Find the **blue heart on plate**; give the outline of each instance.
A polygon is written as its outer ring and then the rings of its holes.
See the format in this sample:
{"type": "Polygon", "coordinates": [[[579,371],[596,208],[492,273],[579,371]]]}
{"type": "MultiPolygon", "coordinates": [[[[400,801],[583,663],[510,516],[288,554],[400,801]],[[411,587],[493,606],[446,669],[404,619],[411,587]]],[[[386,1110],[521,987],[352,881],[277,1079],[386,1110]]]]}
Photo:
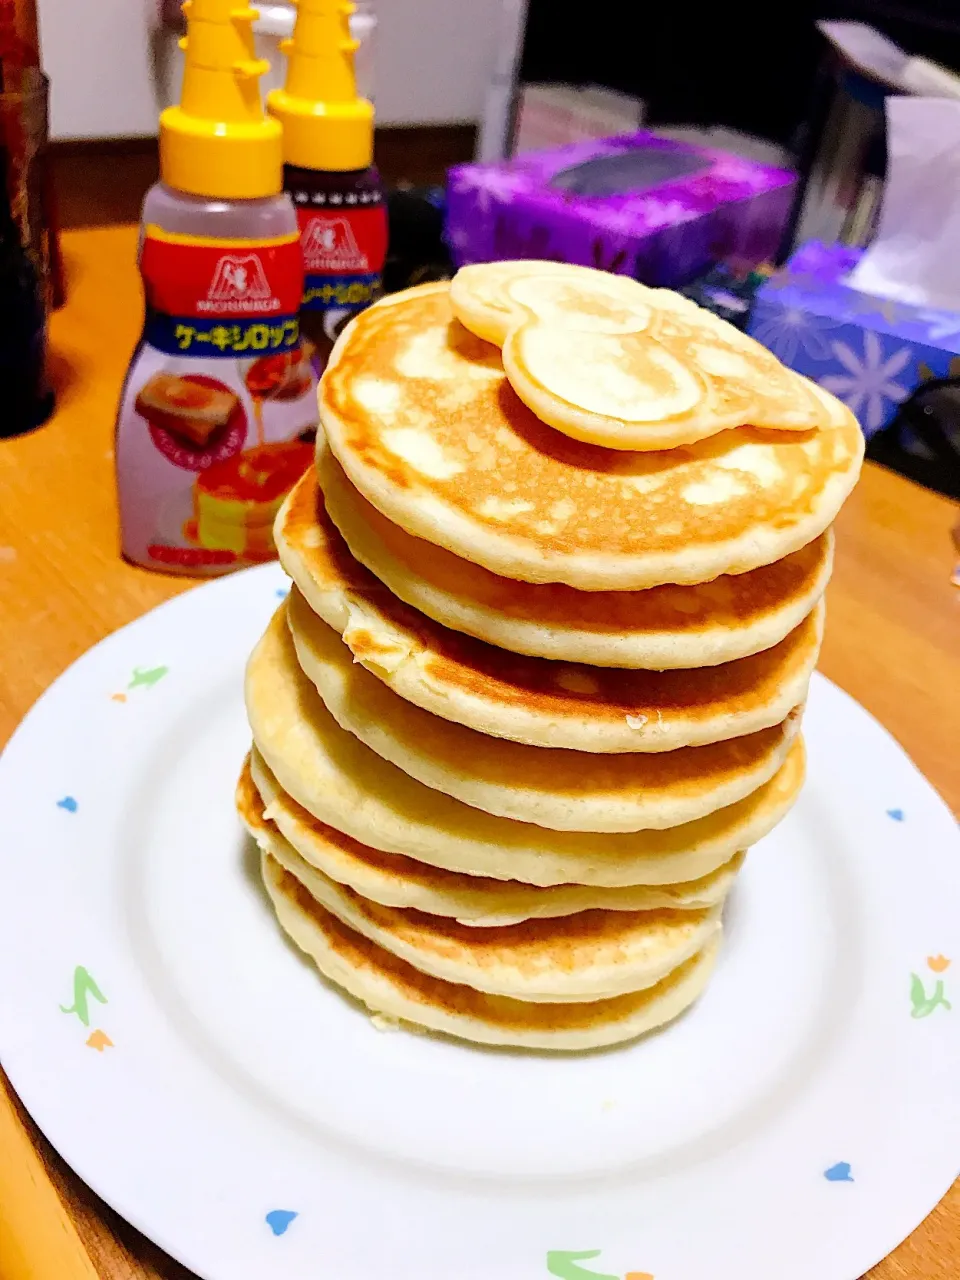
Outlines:
{"type": "Polygon", "coordinates": [[[897,822],[903,822],[905,816],[903,810],[899,808],[893,808],[886,811],[888,817],[897,822]]]}
{"type": "Polygon", "coordinates": [[[78,808],[78,804],[75,798],[71,796],[66,796],[56,802],[57,806],[71,813],[75,813],[78,808]]]}
{"type": "Polygon", "coordinates": [[[284,1234],[292,1221],[299,1215],[296,1211],[278,1209],[268,1212],[265,1216],[265,1220],[276,1237],[284,1234]]]}
{"type": "Polygon", "coordinates": [[[854,1180],[851,1175],[851,1165],[847,1162],[843,1161],[837,1163],[824,1171],[824,1176],[828,1181],[835,1182],[845,1181],[846,1182],[853,1182],[854,1180]]]}

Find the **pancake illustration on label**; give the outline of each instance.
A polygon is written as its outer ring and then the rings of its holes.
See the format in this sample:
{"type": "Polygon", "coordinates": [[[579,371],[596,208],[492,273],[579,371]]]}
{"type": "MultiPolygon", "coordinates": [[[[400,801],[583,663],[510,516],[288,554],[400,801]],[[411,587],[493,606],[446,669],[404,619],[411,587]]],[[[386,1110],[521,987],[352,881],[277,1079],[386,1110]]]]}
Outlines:
{"type": "Polygon", "coordinates": [[[272,559],[275,554],[272,530],[275,517],[289,489],[310,465],[313,454],[313,445],[299,441],[258,445],[222,462],[214,464],[199,474],[193,485],[193,515],[183,527],[186,538],[201,547],[230,553],[239,561],[255,563],[272,559]]]}
{"type": "MultiPolygon", "coordinates": [[[[253,741],[235,793],[239,817],[259,849],[264,887],[281,928],[330,981],[370,1010],[371,1026],[410,1027],[486,1046],[569,1053],[634,1042],[709,997],[709,980],[722,946],[725,905],[751,867],[749,849],[787,815],[804,782],[803,710],[826,624],[823,597],[834,558],[832,522],[860,472],[864,436],[847,408],[730,326],[680,296],[584,267],[527,261],[484,264],[380,300],[356,317],[335,342],[320,389],[316,457],[278,508],[274,539],[291,584],[246,666],[245,700],[253,741]]],[[[942,979],[912,978],[913,1017],[949,1008],[942,979]]],[[[549,1252],[548,1270],[586,1276],[599,1250],[549,1252]]]]}

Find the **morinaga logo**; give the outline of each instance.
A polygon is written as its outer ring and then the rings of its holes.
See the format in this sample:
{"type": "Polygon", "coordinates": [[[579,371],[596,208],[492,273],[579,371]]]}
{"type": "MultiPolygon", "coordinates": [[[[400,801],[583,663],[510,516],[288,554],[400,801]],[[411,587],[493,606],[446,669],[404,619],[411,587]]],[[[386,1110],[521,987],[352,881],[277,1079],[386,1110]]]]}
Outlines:
{"type": "Polygon", "coordinates": [[[348,218],[315,216],[311,220],[308,228],[302,238],[302,245],[307,271],[336,273],[369,271],[368,257],[359,248],[348,218]]]}
{"type": "Polygon", "coordinates": [[[278,310],[280,305],[273,294],[259,255],[251,253],[244,255],[224,255],[219,259],[205,300],[200,300],[197,305],[199,311],[218,311],[223,309],[242,312],[262,312],[278,310]]]}

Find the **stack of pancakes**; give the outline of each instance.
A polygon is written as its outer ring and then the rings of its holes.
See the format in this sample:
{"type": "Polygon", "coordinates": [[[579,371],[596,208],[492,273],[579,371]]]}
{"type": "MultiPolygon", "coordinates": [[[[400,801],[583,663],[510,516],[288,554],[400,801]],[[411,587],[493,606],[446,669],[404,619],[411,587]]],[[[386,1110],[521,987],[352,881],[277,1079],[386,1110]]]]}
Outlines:
{"type": "Polygon", "coordinates": [[[254,746],[238,786],[238,810],[263,852],[263,878],[282,926],[328,977],[377,1014],[483,1043],[569,1050],[621,1042],[677,1016],[704,989],[718,950],[722,906],[750,845],[771,830],[792,805],[804,778],[801,711],[820,646],[834,516],[855,482],[864,449],[858,423],[838,401],[779,364],[765,349],[678,295],[582,268],[525,261],[464,268],[452,283],[424,285],[380,302],[354,320],[339,340],[321,387],[318,460],[277,516],[276,543],[294,586],[249,660],[246,695],[254,746]]]}

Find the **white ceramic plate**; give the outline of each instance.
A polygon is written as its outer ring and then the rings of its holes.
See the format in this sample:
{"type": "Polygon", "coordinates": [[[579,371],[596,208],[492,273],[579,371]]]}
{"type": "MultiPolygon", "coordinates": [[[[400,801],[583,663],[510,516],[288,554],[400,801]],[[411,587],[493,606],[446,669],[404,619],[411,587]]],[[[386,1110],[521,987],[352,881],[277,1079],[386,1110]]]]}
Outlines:
{"type": "Polygon", "coordinates": [[[789,820],[751,854],[727,912],[727,941],[705,997],[673,1026],[627,1047],[576,1057],[490,1051],[406,1032],[380,1032],[283,939],[259,883],[256,859],[233,815],[232,792],[248,739],[241,694],[244,660],[286,587],[280,570],[272,565],[196,588],[107,639],[70,668],[29,713],[0,762],[0,974],[0,1057],[24,1103],[64,1158],[110,1205],[182,1262],[212,1280],[535,1280],[600,1276],[610,1280],[854,1280],[907,1236],[949,1187],[960,1152],[960,843],[950,814],[888,735],[848,697],[817,678],[806,718],[810,781],[789,820]]]}

